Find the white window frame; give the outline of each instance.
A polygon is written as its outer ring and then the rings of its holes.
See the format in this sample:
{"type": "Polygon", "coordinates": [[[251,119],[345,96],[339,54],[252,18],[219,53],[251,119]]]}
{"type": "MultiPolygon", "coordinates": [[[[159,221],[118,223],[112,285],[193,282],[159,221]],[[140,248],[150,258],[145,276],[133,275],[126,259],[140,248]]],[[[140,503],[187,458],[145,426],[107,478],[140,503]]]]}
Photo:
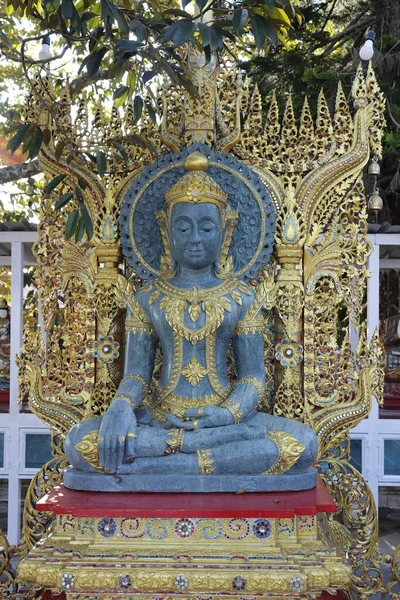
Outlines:
{"type": "Polygon", "coordinates": [[[381,433],[379,436],[379,483],[385,486],[389,486],[390,484],[399,485],[400,483],[400,475],[386,475],[384,471],[385,445],[385,440],[392,440],[400,442],[400,433],[381,433]]]}
{"type": "Polygon", "coordinates": [[[3,475],[8,475],[9,469],[9,432],[8,428],[0,428],[0,434],[4,434],[4,448],[3,463],[3,467],[0,467],[0,476],[3,475]]]}
{"type": "MultiPolygon", "coordinates": [[[[366,434],[356,433],[351,433],[350,438],[352,440],[361,440],[361,474],[365,477],[367,471],[368,459],[367,461],[368,449],[368,437],[366,434]]],[[[351,458],[351,452],[350,455],[351,458]]]]}
{"type": "Polygon", "coordinates": [[[19,452],[19,475],[20,479],[28,479],[37,473],[39,469],[37,468],[29,468],[25,466],[26,446],[26,436],[34,434],[35,435],[50,435],[49,429],[45,428],[26,428],[24,427],[20,429],[19,452]]]}

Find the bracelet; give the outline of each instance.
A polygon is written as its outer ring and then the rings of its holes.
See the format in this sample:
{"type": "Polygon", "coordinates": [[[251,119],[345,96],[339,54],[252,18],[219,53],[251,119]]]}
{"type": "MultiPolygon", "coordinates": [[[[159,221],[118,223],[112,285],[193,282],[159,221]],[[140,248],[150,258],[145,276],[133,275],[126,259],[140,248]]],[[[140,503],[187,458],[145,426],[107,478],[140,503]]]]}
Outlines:
{"type": "Polygon", "coordinates": [[[265,392],[265,384],[264,384],[258,379],[256,377],[248,376],[249,377],[244,377],[240,379],[236,382],[235,387],[243,383],[246,383],[255,387],[257,391],[260,398],[261,400],[264,396],[265,392]]]}
{"type": "Polygon", "coordinates": [[[243,413],[240,409],[240,405],[239,403],[235,403],[232,399],[225,401],[221,406],[222,408],[226,408],[232,415],[234,420],[234,424],[238,424],[241,422],[243,413]]]}
{"type": "Polygon", "coordinates": [[[148,386],[147,382],[145,378],[139,375],[133,374],[129,374],[122,379],[120,383],[122,384],[124,382],[128,380],[136,380],[140,382],[146,389],[148,386]]]}
{"type": "Polygon", "coordinates": [[[128,403],[133,410],[135,410],[136,406],[133,399],[128,395],[126,394],[117,394],[113,400],[113,401],[122,400],[128,403]]]}

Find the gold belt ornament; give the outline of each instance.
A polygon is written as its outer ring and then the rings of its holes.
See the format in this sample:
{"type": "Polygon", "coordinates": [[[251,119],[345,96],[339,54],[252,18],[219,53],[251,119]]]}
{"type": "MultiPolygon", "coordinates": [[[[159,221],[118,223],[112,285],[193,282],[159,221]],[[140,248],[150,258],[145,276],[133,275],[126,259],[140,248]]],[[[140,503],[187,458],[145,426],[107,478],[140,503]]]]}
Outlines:
{"type": "Polygon", "coordinates": [[[183,418],[186,410],[192,408],[200,408],[204,406],[219,406],[227,399],[214,394],[208,396],[196,397],[198,398],[180,396],[172,394],[167,397],[167,398],[153,400],[147,400],[146,404],[147,404],[153,417],[159,421],[165,422],[165,414],[168,413],[175,415],[179,418],[183,418]]]}

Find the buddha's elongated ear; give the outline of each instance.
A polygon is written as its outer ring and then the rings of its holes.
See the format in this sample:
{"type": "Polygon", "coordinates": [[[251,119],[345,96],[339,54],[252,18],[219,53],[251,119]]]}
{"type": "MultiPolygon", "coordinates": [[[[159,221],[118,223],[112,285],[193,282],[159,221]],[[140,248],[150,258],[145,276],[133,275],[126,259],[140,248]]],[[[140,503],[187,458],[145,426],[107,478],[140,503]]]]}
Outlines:
{"type": "Polygon", "coordinates": [[[228,257],[228,255],[232,239],[232,237],[238,218],[238,211],[229,211],[225,218],[226,227],[225,225],[225,235],[223,243],[219,262],[216,270],[216,274],[219,278],[224,279],[228,277],[232,274],[233,269],[232,260],[232,256],[228,257]]]}
{"type": "Polygon", "coordinates": [[[167,216],[165,211],[161,211],[156,213],[157,221],[159,226],[163,244],[164,251],[161,258],[160,271],[160,277],[172,277],[175,273],[174,259],[173,259],[168,237],[167,230],[167,216]]]}

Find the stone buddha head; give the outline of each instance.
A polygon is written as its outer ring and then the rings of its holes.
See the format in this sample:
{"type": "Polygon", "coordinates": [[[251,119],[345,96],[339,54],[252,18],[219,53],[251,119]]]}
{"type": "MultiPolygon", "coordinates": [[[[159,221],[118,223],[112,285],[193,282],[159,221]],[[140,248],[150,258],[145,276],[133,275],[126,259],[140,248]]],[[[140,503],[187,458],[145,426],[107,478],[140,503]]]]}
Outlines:
{"type": "Polygon", "coordinates": [[[166,194],[166,210],[163,214],[163,223],[160,222],[165,252],[162,276],[172,276],[177,264],[192,270],[202,270],[215,264],[216,275],[222,276],[228,271],[227,264],[227,255],[235,222],[238,214],[230,210],[227,200],[227,195],[217,183],[205,172],[208,167],[208,159],[197,150],[189,156],[185,162],[186,173],[166,194]]]}

